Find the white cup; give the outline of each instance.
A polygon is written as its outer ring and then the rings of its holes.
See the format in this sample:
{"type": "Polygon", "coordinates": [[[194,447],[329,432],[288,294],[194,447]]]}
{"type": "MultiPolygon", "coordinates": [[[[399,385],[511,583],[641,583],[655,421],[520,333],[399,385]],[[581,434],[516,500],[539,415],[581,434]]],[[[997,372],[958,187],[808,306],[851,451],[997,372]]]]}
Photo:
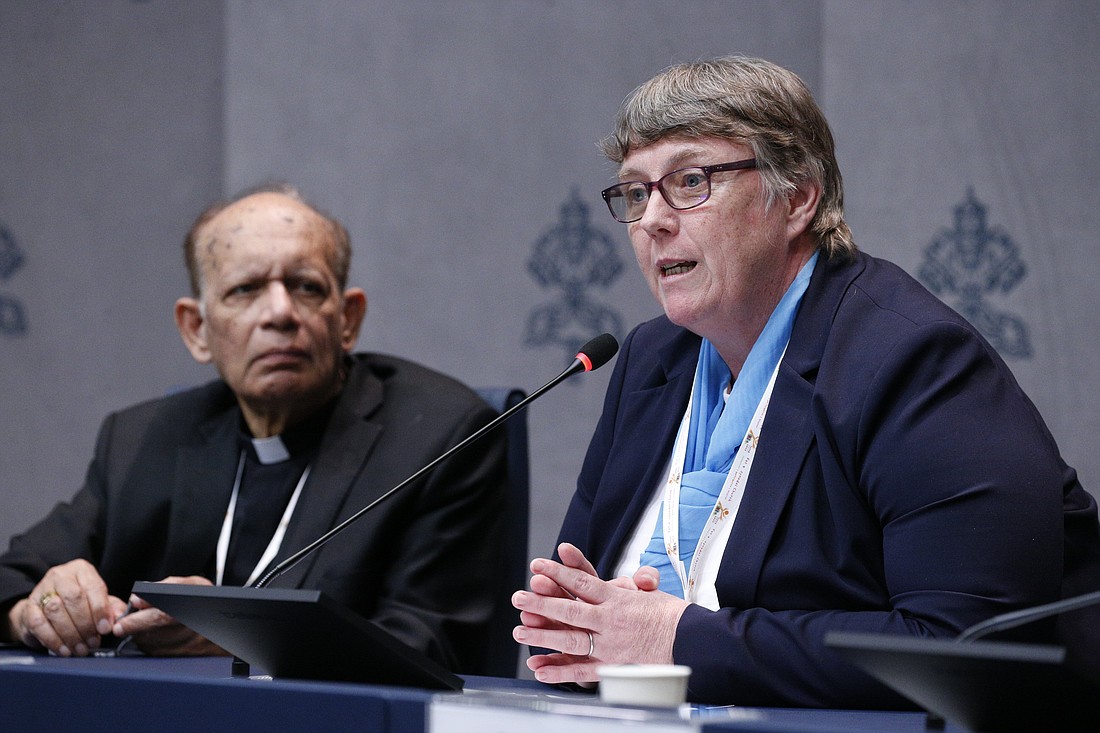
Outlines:
{"type": "Polygon", "coordinates": [[[691,670],[688,666],[665,664],[623,664],[619,665],[601,665],[596,669],[600,679],[599,692],[602,701],[609,704],[632,705],[651,707],[677,707],[685,702],[688,679],[691,670]]]}

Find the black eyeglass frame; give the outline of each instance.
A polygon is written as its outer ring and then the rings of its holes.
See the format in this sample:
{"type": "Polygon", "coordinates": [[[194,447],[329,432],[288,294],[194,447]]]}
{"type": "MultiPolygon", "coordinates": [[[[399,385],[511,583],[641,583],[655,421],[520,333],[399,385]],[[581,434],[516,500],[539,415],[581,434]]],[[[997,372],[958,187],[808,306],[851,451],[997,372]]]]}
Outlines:
{"type": "MultiPolygon", "coordinates": [[[[711,190],[711,174],[718,172],[751,169],[756,168],[756,158],[750,158],[737,161],[705,166],[689,166],[671,171],[655,181],[624,181],[604,189],[601,194],[613,218],[622,223],[630,223],[640,220],[644,214],[645,208],[638,217],[630,219],[623,219],[616,215],[612,200],[612,192],[630,186],[641,185],[645,187],[647,192],[646,205],[651,197],[653,189],[657,188],[668,205],[672,208],[678,210],[687,210],[699,206],[710,198],[711,190]],[[691,170],[701,170],[707,183],[707,192],[700,200],[685,206],[678,206],[670,201],[663,184],[665,180],[672,176],[691,170]]],[[[619,197],[625,199],[625,195],[619,197]]]]}

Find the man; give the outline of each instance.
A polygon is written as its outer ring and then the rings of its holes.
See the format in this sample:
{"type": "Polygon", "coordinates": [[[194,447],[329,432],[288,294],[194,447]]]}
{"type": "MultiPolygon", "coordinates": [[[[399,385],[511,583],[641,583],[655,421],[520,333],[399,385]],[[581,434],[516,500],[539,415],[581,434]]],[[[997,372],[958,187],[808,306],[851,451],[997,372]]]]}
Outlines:
{"type": "MultiPolygon", "coordinates": [[[[522,616],[515,640],[546,650],[527,661],[537,679],[550,683],[594,683],[601,663],[678,663],[690,666],[689,699],[718,704],[890,707],[908,704],[854,668],[823,643],[827,631],[849,630],[948,638],[994,615],[1099,588],[1097,506],[1062,460],[1052,437],[1002,360],[974,328],[895,266],[857,251],[844,218],[841,180],[827,123],[808,90],[793,73],[762,60],[733,57],[671,67],[630,94],[603,149],[619,167],[619,182],[602,193],[614,218],[626,224],[639,266],[666,315],[637,327],[624,342],[560,537],[556,558],[533,560],[531,589],[512,596],[522,616]]],[[[1046,626],[1021,627],[1022,638],[1045,638],[1046,626]]]]}
{"type": "MultiPolygon", "coordinates": [[[[20,537],[0,559],[0,599],[7,638],[64,655],[86,655],[102,645],[108,635],[133,638],[139,648],[151,654],[200,654],[220,651],[139,598],[131,598],[133,613],[125,613],[133,581],[159,579],[180,583],[253,584],[265,569],[309,543],[489,421],[494,413],[473,392],[449,378],[408,361],[379,354],[351,354],[367,307],[364,291],[346,286],[351,250],[344,226],[303,201],[293,189],[274,185],[213,206],[199,216],[184,242],[193,295],[177,300],[174,316],[185,345],[196,360],[216,366],[220,380],[110,415],[102,427],[83,489],[20,537]]],[[[454,670],[469,671],[478,667],[496,588],[496,527],[504,489],[503,439],[498,433],[457,455],[380,505],[272,585],[318,589],[454,670]]]]}

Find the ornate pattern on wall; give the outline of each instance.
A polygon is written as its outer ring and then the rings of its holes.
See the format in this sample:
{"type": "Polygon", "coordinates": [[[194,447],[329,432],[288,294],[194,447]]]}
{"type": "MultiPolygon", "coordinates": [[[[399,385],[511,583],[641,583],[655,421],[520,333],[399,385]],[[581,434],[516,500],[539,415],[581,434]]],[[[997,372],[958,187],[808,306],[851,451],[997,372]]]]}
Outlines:
{"type": "MultiPolygon", "coordinates": [[[[9,337],[23,335],[27,329],[27,322],[23,305],[16,299],[6,295],[0,290],[0,335],[9,337]]],[[[23,255],[7,228],[0,222],[0,283],[6,282],[22,267],[24,260],[23,255]]]]}
{"type": "Polygon", "coordinates": [[[984,335],[1004,358],[1031,358],[1033,352],[1027,324],[1018,316],[996,310],[989,302],[990,296],[1010,293],[1023,279],[1028,271],[1017,246],[1002,228],[989,225],[987,208],[970,188],[964,201],[954,208],[954,228],[940,230],[925,251],[925,260],[917,276],[927,287],[962,314],[984,335]]]}
{"type": "Polygon", "coordinates": [[[570,197],[561,205],[558,223],[553,226],[535,242],[533,254],[527,264],[528,272],[541,287],[560,290],[557,301],[534,307],[528,316],[525,345],[537,347],[556,345],[561,346],[571,358],[586,341],[599,333],[608,332],[617,337],[622,337],[622,317],[615,310],[594,300],[591,294],[593,287],[608,288],[620,275],[624,266],[611,235],[590,225],[588,207],[575,188],[570,197]]]}

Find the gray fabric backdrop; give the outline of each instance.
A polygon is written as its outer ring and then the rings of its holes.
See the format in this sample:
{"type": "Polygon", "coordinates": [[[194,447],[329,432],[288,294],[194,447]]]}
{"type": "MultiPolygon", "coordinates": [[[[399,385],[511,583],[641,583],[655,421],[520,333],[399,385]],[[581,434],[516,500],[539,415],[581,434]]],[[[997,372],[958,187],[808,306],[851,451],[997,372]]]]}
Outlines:
{"type": "MultiPolygon", "coordinates": [[[[1092,491],[1100,489],[1098,373],[1097,202],[1100,11],[1092,0],[934,2],[835,0],[640,0],[270,1],[4,0],[0,10],[0,542],[79,487],[100,419],[110,410],[213,376],[190,361],[171,323],[171,303],[186,287],[178,246],[194,214],[210,200],[267,178],[286,178],[348,224],[356,249],[352,279],[371,299],[360,346],[415,358],[475,385],[515,385],[531,391],[569,363],[572,344],[605,329],[618,334],[658,311],[636,270],[623,229],[610,220],[597,193],[613,176],[594,148],[626,92],[669,63],[731,51],[760,55],[792,68],[813,88],[834,126],[856,241],[870,253],[893,259],[984,325],[1046,417],[1066,456],[1092,491]]],[[[549,552],[598,410],[609,369],[567,383],[530,410],[533,493],[531,555],[549,552]]]]}

